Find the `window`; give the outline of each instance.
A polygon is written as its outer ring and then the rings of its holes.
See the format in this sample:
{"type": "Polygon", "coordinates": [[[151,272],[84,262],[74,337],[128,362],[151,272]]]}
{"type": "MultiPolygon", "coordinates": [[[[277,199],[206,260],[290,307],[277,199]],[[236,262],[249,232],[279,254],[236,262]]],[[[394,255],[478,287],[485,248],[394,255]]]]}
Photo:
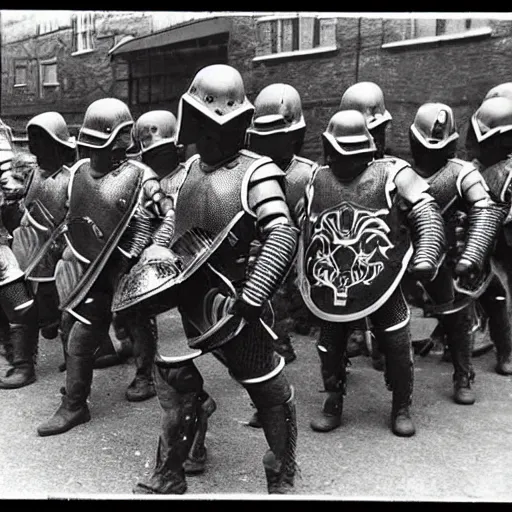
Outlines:
{"type": "Polygon", "coordinates": [[[55,31],[59,29],[59,20],[57,19],[45,19],[47,20],[40,21],[37,26],[37,31],[38,35],[41,35],[55,31]]]}
{"type": "Polygon", "coordinates": [[[15,76],[14,85],[16,87],[22,87],[27,85],[27,70],[28,66],[26,61],[22,61],[16,60],[14,63],[14,78],[15,76]]]}
{"type": "Polygon", "coordinates": [[[297,15],[293,16],[275,16],[262,18],[257,22],[258,42],[256,60],[267,57],[288,55],[293,52],[303,53],[314,53],[336,49],[336,18],[317,16],[297,15]]]}
{"type": "Polygon", "coordinates": [[[83,12],[73,16],[72,20],[73,36],[73,54],[78,54],[88,52],[93,50],[93,39],[92,35],[94,27],[94,20],[92,12],[83,12]]]}
{"type": "Polygon", "coordinates": [[[438,41],[489,35],[491,31],[489,24],[489,20],[478,18],[412,18],[403,20],[393,19],[389,19],[385,20],[384,38],[385,43],[383,47],[392,47],[425,42],[438,41]]]}
{"type": "Polygon", "coordinates": [[[57,62],[56,58],[49,60],[41,62],[40,66],[41,74],[40,72],[41,82],[41,86],[54,86],[59,85],[57,77],[57,62]]]}

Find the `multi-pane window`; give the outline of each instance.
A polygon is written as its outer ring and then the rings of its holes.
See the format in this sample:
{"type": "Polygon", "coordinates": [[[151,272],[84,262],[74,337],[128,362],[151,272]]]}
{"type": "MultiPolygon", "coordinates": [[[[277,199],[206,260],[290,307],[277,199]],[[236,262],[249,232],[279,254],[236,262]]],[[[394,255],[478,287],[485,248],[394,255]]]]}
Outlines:
{"type": "Polygon", "coordinates": [[[73,36],[73,53],[79,53],[89,51],[94,49],[93,42],[94,18],[92,12],[82,12],[84,13],[79,13],[73,16],[72,20],[73,36]]]}
{"type": "Polygon", "coordinates": [[[14,60],[14,86],[20,87],[27,85],[27,80],[28,66],[27,61],[23,60],[14,60]]]}
{"type": "Polygon", "coordinates": [[[258,38],[257,56],[326,48],[336,48],[336,18],[318,16],[296,15],[294,16],[275,16],[262,18],[257,22],[258,38]]]}
{"type": "Polygon", "coordinates": [[[52,60],[42,61],[40,66],[41,86],[51,86],[58,85],[57,72],[57,59],[50,59],[52,60]]]}

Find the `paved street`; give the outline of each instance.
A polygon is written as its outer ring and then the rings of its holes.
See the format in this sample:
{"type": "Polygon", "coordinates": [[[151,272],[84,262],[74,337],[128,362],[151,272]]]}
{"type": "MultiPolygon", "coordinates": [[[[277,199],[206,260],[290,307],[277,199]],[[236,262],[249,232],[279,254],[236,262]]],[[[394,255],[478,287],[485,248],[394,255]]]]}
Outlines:
{"type": "MultiPolygon", "coordinates": [[[[440,362],[440,355],[432,353],[424,358],[417,357],[414,404],[413,409],[417,431],[416,437],[406,439],[395,437],[389,430],[391,395],[385,388],[382,374],[373,369],[367,356],[354,357],[348,378],[348,387],[342,428],[327,434],[314,433],[308,426],[312,414],[321,407],[323,397],[317,356],[313,340],[307,337],[297,337],[294,344],[299,358],[285,369],[296,390],[299,437],[297,454],[302,476],[297,480],[297,495],[310,499],[387,500],[512,501],[512,378],[497,375],[493,370],[495,356],[492,351],[475,359],[477,402],[472,406],[455,405],[451,399],[451,364],[440,362]]],[[[90,404],[92,420],[62,435],[44,438],[36,435],[36,426],[55,412],[60,402],[59,388],[64,384],[64,374],[57,371],[61,360],[60,342],[41,339],[37,383],[21,389],[2,391],[0,401],[0,498],[86,497],[91,498],[132,498],[131,489],[140,478],[149,475],[153,466],[160,419],[160,409],[156,398],[137,404],[127,402],[123,394],[134,374],[133,362],[95,372],[90,404]]],[[[265,480],[261,460],[266,448],[263,431],[245,426],[253,411],[244,390],[231,379],[225,369],[212,357],[206,356],[197,361],[205,377],[207,389],[217,401],[218,409],[211,419],[207,440],[209,458],[206,473],[188,478],[189,490],[182,498],[266,498],[265,480]]],[[[173,321],[161,325],[161,331],[177,336],[173,321]]],[[[413,326],[417,333],[425,326],[416,319],[413,326]]]]}

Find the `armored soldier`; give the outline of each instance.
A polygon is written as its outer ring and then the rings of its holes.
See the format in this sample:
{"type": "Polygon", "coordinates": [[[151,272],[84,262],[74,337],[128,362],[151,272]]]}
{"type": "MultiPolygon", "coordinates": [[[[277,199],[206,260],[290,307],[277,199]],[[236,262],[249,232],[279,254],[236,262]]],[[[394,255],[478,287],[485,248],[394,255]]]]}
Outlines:
{"type": "MultiPolygon", "coordinates": [[[[176,144],[177,120],[172,112],[163,110],[154,110],[141,115],[134,124],[132,131],[132,143],[127,151],[132,158],[137,157],[157,174],[163,192],[176,204],[179,188],[185,176],[185,167],[180,164],[180,147],[176,144]]],[[[158,333],[156,316],[147,314],[142,308],[135,308],[127,314],[119,313],[119,317],[128,328],[128,332],[133,341],[135,362],[137,368],[136,375],[126,392],[126,396],[129,401],[140,401],[156,395],[152,373],[153,365],[156,354],[158,333]],[[152,332],[153,336],[144,334],[152,332]]],[[[204,389],[200,399],[201,405],[198,409],[198,420],[193,442],[187,459],[184,464],[186,474],[197,474],[205,471],[206,453],[205,441],[207,421],[216,409],[215,402],[204,389]]]]}
{"type": "Polygon", "coordinates": [[[327,432],[340,426],[346,383],[345,365],[343,361],[347,341],[346,332],[348,323],[369,316],[385,359],[385,380],[392,394],[391,429],[396,436],[413,436],[415,429],[410,413],[413,387],[413,364],[409,323],[410,313],[401,290],[400,281],[408,268],[419,279],[428,281],[436,275],[445,244],[442,218],[437,205],[428,191],[428,185],[405,161],[394,158],[373,159],[376,148],[361,111],[348,110],[335,113],[323,135],[325,162],[313,175],[306,189],[304,218],[298,256],[299,286],[305,302],[322,324],[317,345],[326,396],[321,414],[310,422],[315,431],[327,432]]]}
{"type": "MultiPolygon", "coordinates": [[[[304,191],[305,184],[309,179],[316,164],[309,160],[299,156],[304,141],[306,126],[303,114],[300,96],[297,90],[288,84],[276,83],[266,87],[259,93],[254,102],[255,110],[251,125],[247,131],[247,147],[254,152],[271,158],[285,173],[285,190],[290,211],[292,215],[304,191]]],[[[291,317],[301,316],[307,322],[313,320],[309,311],[305,306],[295,285],[296,275],[295,269],[292,268],[282,286],[274,295],[273,304],[275,316],[274,330],[279,337],[276,344],[276,351],[285,357],[287,363],[292,362],[296,357],[289,334],[291,317]]]]}
{"type": "Polygon", "coordinates": [[[455,158],[458,134],[452,109],[443,103],[426,103],[419,108],[409,132],[411,151],[416,171],[430,184],[430,192],[440,207],[444,218],[448,245],[447,255],[435,279],[422,285],[426,301],[423,308],[431,316],[437,317],[446,337],[454,369],[453,379],[455,403],[472,405],[476,398],[470,384],[475,376],[471,362],[473,315],[473,301],[481,295],[488,283],[488,279],[477,279],[484,271],[487,276],[490,270],[489,262],[496,238],[507,213],[506,204],[492,200],[483,177],[472,163],[455,158]],[[463,240],[457,233],[462,231],[465,235],[463,240]]]}
{"type": "MultiPolygon", "coordinates": [[[[490,190],[491,197],[498,203],[505,204],[509,213],[512,202],[511,190],[512,172],[512,163],[510,157],[512,150],[512,100],[510,96],[510,84],[502,84],[490,91],[481,105],[473,115],[468,129],[467,146],[474,163],[480,170],[490,190]]],[[[487,288],[480,298],[479,303],[487,317],[490,337],[495,346],[497,356],[496,373],[504,375],[512,375],[512,329],[507,304],[507,297],[510,297],[512,269],[510,262],[510,249],[512,245],[512,237],[510,233],[510,214],[505,220],[497,238],[492,258],[493,267],[496,271],[487,288]]]]}
{"type": "Polygon", "coordinates": [[[257,410],[269,447],[263,460],[269,493],[285,493],[293,487],[295,471],[296,424],[293,392],[282,370],[285,361],[275,352],[267,323],[263,318],[265,306],[279,286],[295,255],[298,232],[292,222],[283,191],[284,172],[268,158],[243,149],[245,134],[255,109],[246,97],[242,77],[234,68],[226,65],[211,65],[199,71],[180,101],[178,119],[178,144],[196,144],[198,153],[185,163],[186,175],[179,191],[176,207],[176,237],[171,249],[178,258],[179,273],[162,272],[164,260],[152,266],[143,260],[133,268],[145,276],[139,283],[154,282],[154,287],[140,292],[138,300],[162,305],[166,301],[168,308],[178,306],[192,351],[179,357],[165,352],[164,340],[159,339],[155,370],[155,384],[163,415],[162,429],[159,439],[155,469],[150,479],[137,485],[135,493],[182,494],[187,488],[183,465],[193,441],[193,433],[198,420],[198,407],[203,391],[203,379],[193,360],[205,352],[213,352],[227,367],[233,377],[245,387],[257,410]],[[250,269],[248,263],[251,242],[259,237],[263,245],[250,269]]]}
{"type": "Polygon", "coordinates": [[[119,277],[128,270],[146,246],[153,240],[158,244],[167,244],[172,233],[173,217],[172,204],[162,191],[156,173],[144,164],[126,159],[133,121],[129,108],[121,101],[110,97],[94,101],[87,109],[78,138],[78,144],[89,148],[89,158],[80,160],[75,164],[69,194],[69,208],[62,230],[67,246],[56,268],[56,282],[60,300],[60,308],[74,317],[68,339],[65,393],[60,406],[52,417],[37,428],[38,434],[44,436],[60,434],[91,419],[87,403],[92,382],[94,357],[111,324],[111,302],[119,277]],[[152,231],[151,218],[158,215],[162,220],[156,231],[152,231]]]}
{"type": "MultiPolygon", "coordinates": [[[[366,125],[374,141],[376,147],[375,158],[383,158],[386,154],[386,135],[387,129],[392,119],[390,112],[386,109],[384,95],[382,89],[374,82],[363,81],[355,83],[345,91],[340,102],[340,110],[349,110],[353,109],[362,112],[366,120],[366,125]]],[[[378,343],[370,329],[369,320],[365,319],[355,323],[356,329],[352,335],[353,339],[362,341],[365,340],[366,347],[362,349],[363,353],[369,346],[371,354],[373,367],[381,372],[384,368],[384,356],[378,351],[378,343]]]]}

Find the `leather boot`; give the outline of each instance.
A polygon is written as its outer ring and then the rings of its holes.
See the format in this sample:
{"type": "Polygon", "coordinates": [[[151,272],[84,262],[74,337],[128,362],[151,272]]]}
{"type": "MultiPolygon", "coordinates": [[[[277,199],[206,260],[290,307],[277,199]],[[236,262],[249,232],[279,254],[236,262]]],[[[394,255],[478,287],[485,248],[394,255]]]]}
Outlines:
{"type": "Polygon", "coordinates": [[[126,390],[125,395],[127,400],[133,402],[143,401],[156,396],[156,392],[153,380],[152,370],[156,352],[157,341],[156,330],[156,321],[154,318],[138,316],[138,319],[136,323],[128,322],[124,323],[132,343],[136,368],[136,373],[135,377],[126,390]]]}
{"type": "Polygon", "coordinates": [[[62,399],[62,403],[53,416],[47,421],[41,424],[37,429],[39,436],[46,436],[57,435],[66,432],[79,425],[90,421],[90,414],[87,403],[93,376],[93,356],[77,356],[68,354],[67,358],[66,381],[65,393],[62,399]]]}
{"type": "Polygon", "coordinates": [[[328,392],[324,402],[322,411],[319,415],[311,420],[310,425],[313,430],[319,432],[328,432],[337,428],[341,425],[342,421],[343,401],[343,391],[328,392]]]}
{"type": "MultiPolygon", "coordinates": [[[[36,381],[35,366],[38,338],[38,331],[36,323],[31,323],[30,315],[26,315],[27,323],[21,324],[11,324],[10,331],[10,342],[12,346],[12,368],[9,368],[4,377],[0,378],[0,389],[14,389],[23,387],[31,384],[36,381]]],[[[33,315],[32,321],[36,321],[36,316],[33,315]]]]}
{"type": "Polygon", "coordinates": [[[512,334],[511,321],[507,311],[506,300],[498,300],[495,298],[493,306],[490,310],[488,323],[490,336],[496,348],[497,358],[497,363],[495,369],[496,373],[507,376],[512,374],[512,334]]]}
{"type": "Polygon", "coordinates": [[[410,410],[412,399],[414,373],[411,338],[409,325],[393,331],[384,331],[379,334],[385,354],[386,362],[386,370],[385,375],[387,386],[392,392],[391,430],[396,435],[400,437],[409,437],[415,434],[415,428],[411,417],[410,410]]]}
{"type": "Polygon", "coordinates": [[[187,458],[183,465],[186,475],[193,475],[204,473],[207,457],[207,450],[205,444],[206,432],[207,434],[208,418],[216,411],[216,402],[204,390],[202,394],[199,398],[198,412],[195,436],[187,458]]]}
{"type": "Polygon", "coordinates": [[[259,417],[270,449],[266,453],[263,458],[263,463],[267,481],[268,494],[287,494],[293,492],[294,480],[297,469],[295,458],[297,435],[296,413],[293,387],[292,394],[286,403],[268,408],[258,408],[259,417]]]}
{"type": "Polygon", "coordinates": [[[474,377],[471,360],[472,346],[472,330],[474,323],[472,308],[468,307],[449,315],[445,315],[442,320],[447,342],[451,356],[454,371],[453,378],[453,385],[454,391],[453,398],[456,404],[470,405],[475,402],[475,396],[470,384],[474,377]]]}
{"type": "Polygon", "coordinates": [[[198,396],[197,392],[182,394],[174,392],[171,399],[173,403],[172,410],[166,411],[164,408],[164,420],[162,424],[162,432],[159,438],[155,468],[150,478],[145,481],[137,483],[133,490],[133,494],[185,494],[187,487],[184,465],[193,442],[197,418],[198,396]]]}

